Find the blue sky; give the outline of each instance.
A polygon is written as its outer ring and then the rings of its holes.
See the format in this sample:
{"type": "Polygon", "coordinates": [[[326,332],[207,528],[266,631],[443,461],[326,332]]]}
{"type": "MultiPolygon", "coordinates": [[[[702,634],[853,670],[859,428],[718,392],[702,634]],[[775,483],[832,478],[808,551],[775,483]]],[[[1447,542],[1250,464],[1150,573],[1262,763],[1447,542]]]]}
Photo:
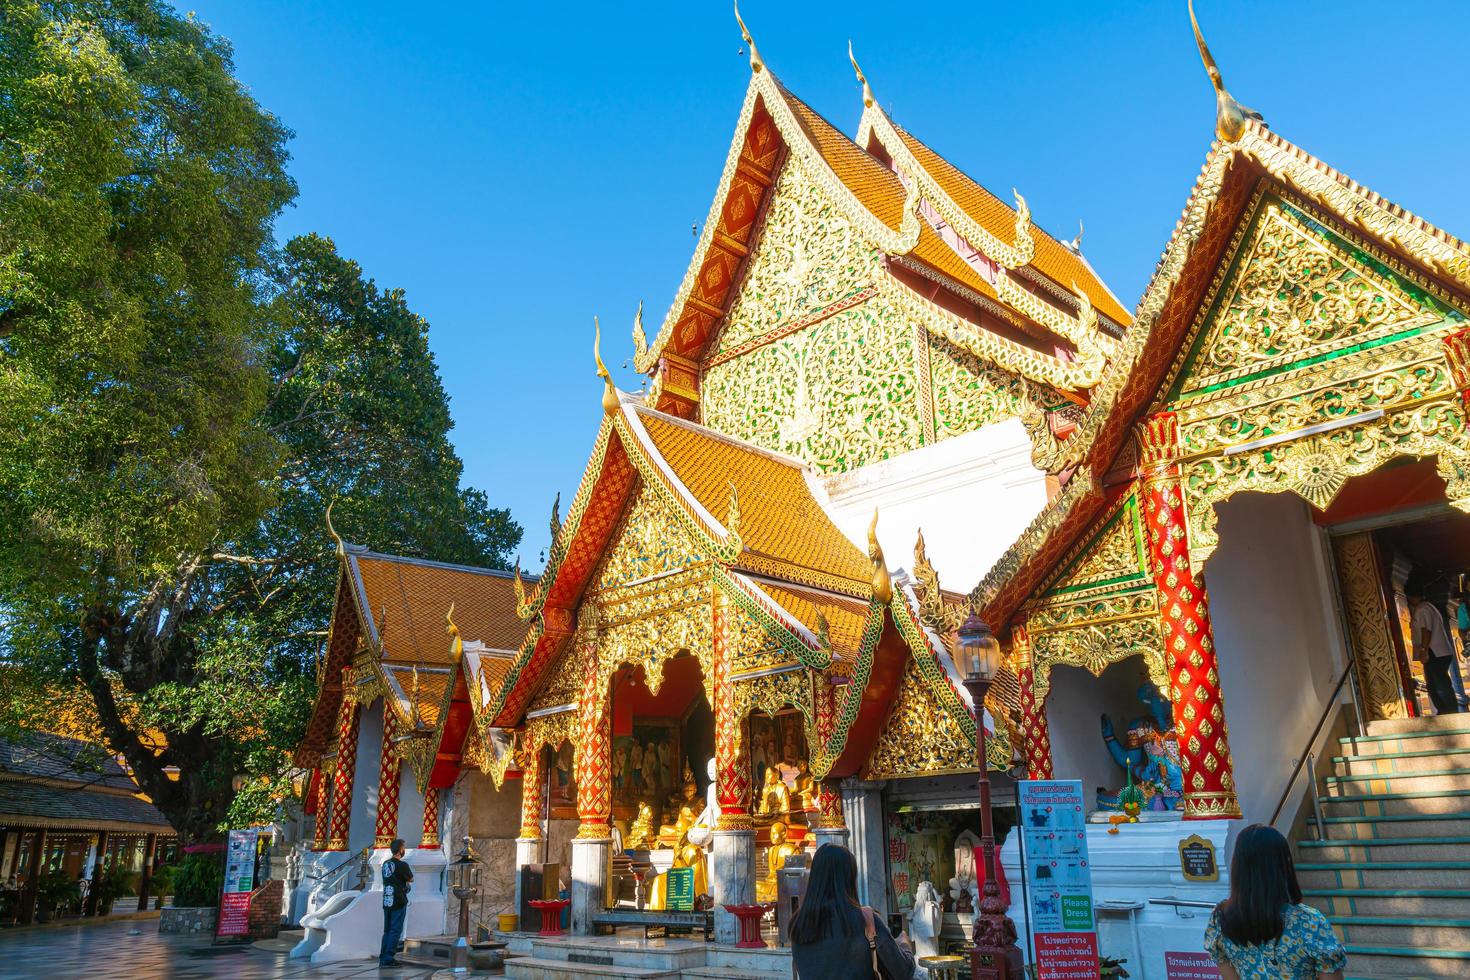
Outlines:
{"type": "MultiPolygon", "coordinates": [[[[400,287],[431,326],[430,340],[448,391],[467,483],[483,488],[525,525],[524,563],[538,568],[552,496],[574,492],[601,413],[590,353],[593,314],[605,327],[604,354],[622,387],[636,389],[628,330],[638,301],[647,300],[649,336],[656,330],[691,257],[692,225],[706,216],[749,76],[737,29],[725,0],[632,4],[404,4],[382,0],[198,0],[187,7],[235,44],[238,76],[297,134],[291,146],[301,198],[277,225],[282,238],[310,230],[329,235],[383,287],[400,287]]],[[[844,50],[850,37],[878,98],[899,122],[1002,197],[1018,186],[1041,226],[1066,239],[1085,221],[1084,254],[1130,309],[1153,269],[1208,149],[1214,101],[1192,40],[1184,0],[1029,4],[746,1],[743,12],[766,61],[787,85],[851,136],[862,106],[844,50]]],[[[1443,0],[1390,4],[1360,0],[1198,0],[1198,14],[1233,95],[1262,112],[1277,131],[1387,197],[1462,237],[1470,237],[1463,66],[1470,5],[1443,0]]]]}

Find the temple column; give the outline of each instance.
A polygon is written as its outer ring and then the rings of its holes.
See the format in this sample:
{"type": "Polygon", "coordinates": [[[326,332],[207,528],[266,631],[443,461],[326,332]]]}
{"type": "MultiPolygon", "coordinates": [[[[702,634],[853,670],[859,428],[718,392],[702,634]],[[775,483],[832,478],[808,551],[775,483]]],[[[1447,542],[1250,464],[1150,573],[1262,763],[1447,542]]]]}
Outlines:
{"type": "MultiPolygon", "coordinates": [[[[849,834],[842,808],[840,789],[837,781],[829,778],[821,780],[818,789],[818,815],[813,827],[813,834],[817,847],[828,842],[848,846],[849,834]]],[[[835,691],[829,678],[824,673],[815,673],[813,678],[817,736],[823,748],[828,744],[835,729],[835,691]]]]}
{"type": "Polygon", "coordinates": [[[712,838],[710,881],[715,914],[715,941],[722,943],[733,943],[739,940],[739,922],[723,906],[753,904],[755,900],[754,826],[750,813],[751,780],[748,754],[742,732],[745,720],[736,716],[733,685],[730,676],[730,630],[728,598],[717,588],[713,603],[712,658],[715,728],[716,795],[720,813],[712,838]]]}
{"type": "Polygon", "coordinates": [[[857,885],[859,901],[886,917],[888,909],[887,838],[882,793],[887,781],[866,781],[847,779],[841,783],[842,800],[847,822],[852,834],[851,848],[857,864],[858,878],[857,885]]]}
{"type": "MultiPolygon", "coordinates": [[[[514,910],[518,916],[523,905],[523,898],[521,890],[521,869],[529,865],[544,863],[545,844],[541,824],[546,776],[542,748],[536,747],[524,765],[521,780],[522,790],[521,825],[515,851],[514,910]]],[[[519,926],[523,930],[530,927],[522,922],[519,926]]]]}
{"type": "Polygon", "coordinates": [[[338,851],[346,849],[350,826],[360,713],[358,706],[351,696],[350,668],[343,671],[343,695],[339,711],[338,728],[338,750],[330,818],[330,833],[325,850],[338,851]]]}
{"type": "Polygon", "coordinates": [[[383,720],[378,797],[376,813],[374,848],[388,848],[397,835],[398,810],[402,763],[395,753],[393,739],[396,729],[396,720],[388,698],[383,698],[383,720]]]}
{"type": "Polygon", "coordinates": [[[1022,739],[1028,780],[1049,780],[1053,778],[1049,731],[1044,704],[1035,699],[1033,665],[1029,635],[1025,627],[1017,625],[1012,631],[1012,657],[1020,688],[1020,704],[1022,712],[1022,739]]]}
{"type": "Polygon", "coordinates": [[[583,675],[578,704],[578,737],[574,752],[574,764],[577,776],[579,830],[572,844],[571,929],[574,934],[591,935],[596,932],[591,918],[605,907],[611,861],[611,714],[608,703],[608,684],[601,676],[595,639],[582,650],[583,675]]]}
{"type": "Polygon", "coordinates": [[[418,849],[436,849],[440,847],[439,822],[440,797],[441,793],[439,788],[430,786],[425,789],[423,796],[423,811],[421,835],[418,849]]]}
{"type": "Polygon", "coordinates": [[[1185,506],[1178,465],[1178,424],[1173,412],[1164,412],[1147,419],[1139,429],[1142,452],[1142,490],[1151,561],[1161,616],[1161,636],[1168,650],[1171,700],[1183,771],[1185,819],[1239,818],[1241,813],[1236,795],[1216,654],[1203,579],[1195,575],[1191,565],[1185,506]]]}
{"type": "Polygon", "coordinates": [[[312,849],[319,852],[326,849],[330,819],[330,803],[329,784],[332,772],[327,760],[323,760],[316,769],[313,787],[315,818],[312,849]]]}

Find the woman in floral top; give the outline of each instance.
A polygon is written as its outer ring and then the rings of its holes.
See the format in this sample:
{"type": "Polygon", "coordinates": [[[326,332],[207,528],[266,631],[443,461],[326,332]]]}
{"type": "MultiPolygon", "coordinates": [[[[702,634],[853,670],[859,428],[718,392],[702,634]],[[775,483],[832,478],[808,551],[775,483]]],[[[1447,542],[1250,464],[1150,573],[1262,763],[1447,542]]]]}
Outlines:
{"type": "Polygon", "coordinates": [[[1230,870],[1231,896],[1216,907],[1205,935],[1205,950],[1218,965],[1225,980],[1341,980],[1348,956],[1322,912],[1301,903],[1302,895],[1287,840],[1270,826],[1258,824],[1245,828],[1238,836],[1230,870]]]}

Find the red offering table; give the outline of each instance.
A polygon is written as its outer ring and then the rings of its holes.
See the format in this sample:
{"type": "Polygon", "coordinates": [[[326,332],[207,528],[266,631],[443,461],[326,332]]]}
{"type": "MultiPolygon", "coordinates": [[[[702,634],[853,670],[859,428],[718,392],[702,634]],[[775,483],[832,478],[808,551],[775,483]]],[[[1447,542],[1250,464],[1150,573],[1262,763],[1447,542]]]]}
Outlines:
{"type": "Polygon", "coordinates": [[[527,901],[530,906],[540,911],[541,915],[540,935],[545,936],[564,935],[560,925],[562,911],[570,904],[570,899],[554,899],[534,900],[527,901]]]}
{"type": "Polygon", "coordinates": [[[760,925],[762,918],[775,906],[771,904],[757,904],[753,905],[722,905],[726,911],[736,916],[739,921],[740,931],[739,940],[736,944],[737,948],[767,948],[767,944],[762,937],[760,925]]]}

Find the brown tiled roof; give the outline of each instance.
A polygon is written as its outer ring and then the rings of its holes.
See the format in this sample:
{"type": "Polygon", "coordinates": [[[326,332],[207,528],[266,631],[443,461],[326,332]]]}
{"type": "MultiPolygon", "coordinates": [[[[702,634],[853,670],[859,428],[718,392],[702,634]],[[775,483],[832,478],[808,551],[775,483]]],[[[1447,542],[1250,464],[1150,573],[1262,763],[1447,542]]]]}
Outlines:
{"type": "Polygon", "coordinates": [[[526,625],[517,615],[512,575],[505,572],[379,554],[349,547],[347,556],[359,596],[359,607],[372,621],[369,626],[386,661],[448,664],[451,648],[446,631],[446,615],[453,602],[455,623],[465,641],[479,640],[492,649],[517,649],[525,635],[526,625]]]}
{"type": "MultiPolygon", "coordinates": [[[[419,716],[425,725],[431,728],[437,725],[440,713],[452,675],[441,668],[418,670],[417,703],[419,716]]],[[[404,693],[403,702],[406,708],[411,708],[414,692],[414,665],[384,664],[385,673],[397,683],[404,693]]]]}
{"type": "Polygon", "coordinates": [[[828,621],[829,640],[834,651],[848,659],[856,657],[869,613],[869,603],[857,599],[767,580],[762,580],[757,583],[764,592],[814,633],[818,631],[818,612],[828,621]]]}
{"type": "MultiPolygon", "coordinates": [[[[925,144],[895,124],[894,127],[913,156],[957,206],[993,235],[1009,243],[1014,237],[1016,213],[1012,207],[968,176],[925,144]]],[[[1084,260],[1034,224],[1031,229],[1036,251],[1030,265],[1062,288],[1070,290],[1074,281],[1086,294],[1098,311],[1121,325],[1129,325],[1133,319],[1084,260]]]]}
{"type": "Polygon", "coordinates": [[[669,465],[678,481],[715,519],[728,527],[731,483],[737,488],[740,511],[739,529],[745,552],[735,564],[751,570],[802,581],[800,570],[809,570],[845,581],[848,589],[865,595],[870,587],[871,565],[861,551],[839,531],[813,495],[803,466],[707,429],[639,406],[634,408],[656,451],[669,465]]]}

